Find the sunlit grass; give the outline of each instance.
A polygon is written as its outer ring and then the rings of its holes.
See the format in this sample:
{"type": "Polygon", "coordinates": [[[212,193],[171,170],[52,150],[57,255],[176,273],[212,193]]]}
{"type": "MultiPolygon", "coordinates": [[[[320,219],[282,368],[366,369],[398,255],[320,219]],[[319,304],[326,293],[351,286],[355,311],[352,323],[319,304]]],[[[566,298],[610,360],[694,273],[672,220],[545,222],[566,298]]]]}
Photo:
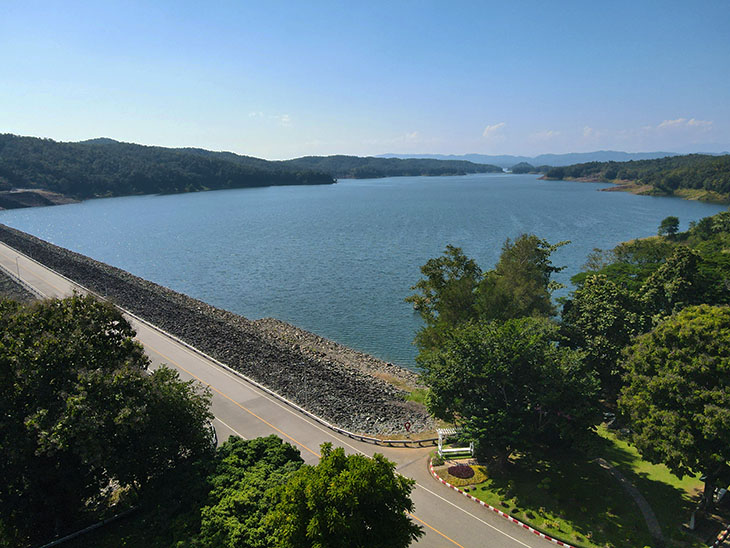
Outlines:
{"type": "Polygon", "coordinates": [[[575,545],[596,548],[614,547],[639,548],[653,545],[653,540],[641,513],[633,500],[614,478],[593,460],[599,456],[611,463],[635,485],[652,507],[659,521],[669,546],[701,547],[703,543],[687,534],[681,528],[682,522],[688,520],[694,505],[691,497],[701,485],[697,478],[680,479],[673,475],[662,465],[654,465],[641,459],[637,451],[612,433],[601,428],[587,451],[580,453],[574,450],[555,453],[543,459],[516,458],[502,473],[489,473],[486,481],[469,489],[470,494],[550,535],[575,545]]]}

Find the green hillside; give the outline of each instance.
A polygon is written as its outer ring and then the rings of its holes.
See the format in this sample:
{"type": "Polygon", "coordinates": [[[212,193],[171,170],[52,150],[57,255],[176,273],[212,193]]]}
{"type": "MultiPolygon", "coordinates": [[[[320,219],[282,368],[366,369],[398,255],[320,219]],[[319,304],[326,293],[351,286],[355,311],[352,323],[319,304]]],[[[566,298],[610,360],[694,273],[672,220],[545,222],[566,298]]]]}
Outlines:
{"type": "Polygon", "coordinates": [[[330,184],[335,182],[331,176],[325,173],[285,166],[278,163],[255,159],[250,163],[234,161],[220,155],[204,155],[184,149],[174,149],[117,142],[109,139],[99,139],[78,143],[65,143],[52,140],[3,134],[0,138],[0,189],[18,188],[51,190],[77,199],[98,197],[158,193],[174,193],[218,189],[301,184],[330,184]]]}
{"type": "Polygon", "coordinates": [[[645,188],[641,189],[644,193],[663,195],[675,195],[691,198],[722,201],[730,198],[730,155],[717,156],[693,154],[682,156],[675,156],[649,160],[621,162],[592,162],[550,169],[546,174],[546,179],[585,180],[622,183],[645,188]]]}

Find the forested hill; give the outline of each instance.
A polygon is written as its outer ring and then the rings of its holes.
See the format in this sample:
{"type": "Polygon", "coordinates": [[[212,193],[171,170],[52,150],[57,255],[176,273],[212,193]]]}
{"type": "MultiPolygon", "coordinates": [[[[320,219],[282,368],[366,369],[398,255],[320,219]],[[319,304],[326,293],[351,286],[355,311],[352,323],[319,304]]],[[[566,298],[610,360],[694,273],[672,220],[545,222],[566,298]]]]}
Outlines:
{"type": "Polygon", "coordinates": [[[448,160],[384,158],[336,155],[323,157],[313,156],[299,158],[282,162],[283,164],[301,169],[312,169],[326,172],[337,178],[374,178],[398,176],[428,176],[459,175],[479,173],[503,172],[502,167],[486,164],[478,164],[466,161],[448,160]]]}
{"type": "MultiPolygon", "coordinates": [[[[217,152],[194,148],[168,148],[125,143],[103,138],[74,143],[58,142],[48,139],[0,134],[0,192],[7,198],[1,207],[21,207],[38,204],[22,200],[19,193],[7,193],[12,189],[30,189],[51,191],[60,195],[55,197],[56,203],[65,196],[80,200],[96,197],[179,192],[279,185],[316,184],[333,184],[336,178],[358,178],[431,175],[454,175],[502,171],[500,167],[461,161],[444,161],[428,159],[394,159],[346,156],[308,157],[284,161],[272,161],[226,152],[217,152]],[[9,202],[22,202],[12,206],[9,202]]],[[[46,194],[42,201],[49,203],[46,194]]]]}
{"type": "Polygon", "coordinates": [[[651,194],[674,195],[706,199],[730,199],[730,155],[716,156],[694,154],[690,155],[666,157],[658,159],[622,162],[593,162],[553,168],[547,171],[545,179],[575,179],[624,183],[628,182],[636,186],[645,186],[644,192],[651,194]]]}
{"type": "Polygon", "coordinates": [[[215,189],[304,184],[330,184],[336,182],[332,176],[325,173],[252,158],[248,159],[228,153],[203,154],[187,149],[175,149],[118,142],[110,139],[96,139],[79,143],[67,143],[39,138],[0,134],[0,191],[14,188],[45,189],[78,199],[97,197],[157,193],[173,193],[215,189]]]}

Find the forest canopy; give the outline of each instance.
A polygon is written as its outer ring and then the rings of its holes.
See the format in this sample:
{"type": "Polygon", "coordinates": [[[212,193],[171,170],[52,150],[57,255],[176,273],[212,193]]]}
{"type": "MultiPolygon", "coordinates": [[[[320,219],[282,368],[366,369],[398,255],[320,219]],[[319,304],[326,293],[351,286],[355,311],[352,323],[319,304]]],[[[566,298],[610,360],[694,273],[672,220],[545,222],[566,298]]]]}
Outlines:
{"type": "Polygon", "coordinates": [[[383,158],[336,155],[323,157],[313,156],[299,158],[282,162],[283,164],[301,169],[312,169],[322,171],[339,178],[374,178],[400,176],[432,176],[461,175],[479,173],[503,173],[502,168],[494,165],[473,163],[468,161],[456,160],[444,160],[417,158],[406,159],[394,158],[383,158]]]}
{"type": "Polygon", "coordinates": [[[237,162],[214,156],[208,157],[181,149],[145,146],[103,139],[77,143],[64,143],[51,140],[2,134],[0,138],[0,187],[49,190],[78,199],[98,197],[158,193],[174,193],[206,190],[296,184],[332,184],[335,180],[325,173],[296,169],[265,161],[237,162]]]}
{"type": "MultiPolygon", "coordinates": [[[[217,152],[194,148],[167,148],[126,143],[104,138],[74,143],[58,142],[48,139],[0,134],[0,192],[15,189],[48,190],[75,199],[161,193],[175,193],[236,188],[287,185],[334,184],[337,178],[372,178],[396,176],[453,175],[502,171],[500,167],[463,161],[447,161],[428,159],[365,158],[349,156],[309,157],[283,161],[272,161],[226,152],[217,152]]],[[[29,202],[24,205],[48,205],[48,201],[38,204],[29,202]]],[[[0,203],[0,207],[19,207],[10,205],[0,203]]]]}
{"type": "Polygon", "coordinates": [[[552,180],[561,179],[578,179],[609,182],[628,182],[650,186],[650,194],[672,195],[682,190],[708,191],[724,195],[730,195],[730,155],[717,156],[697,154],[666,157],[657,159],[622,162],[591,162],[553,168],[547,171],[545,177],[552,180]]]}

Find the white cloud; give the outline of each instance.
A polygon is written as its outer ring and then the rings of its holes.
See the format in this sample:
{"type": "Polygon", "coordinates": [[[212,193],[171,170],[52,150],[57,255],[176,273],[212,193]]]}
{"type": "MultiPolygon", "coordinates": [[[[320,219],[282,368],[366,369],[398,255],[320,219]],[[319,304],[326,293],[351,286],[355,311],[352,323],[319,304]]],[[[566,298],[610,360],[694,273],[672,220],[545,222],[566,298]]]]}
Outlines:
{"type": "Polygon", "coordinates": [[[588,126],[583,127],[583,137],[585,138],[589,138],[594,137],[597,135],[597,131],[595,129],[588,126]]]}
{"type": "Polygon", "coordinates": [[[253,111],[248,113],[249,118],[262,118],[264,117],[264,113],[259,111],[253,111]]]}
{"type": "Polygon", "coordinates": [[[678,118],[671,120],[665,120],[660,123],[657,127],[660,129],[665,128],[670,128],[679,127],[683,125],[687,122],[687,118],[678,118]]]}
{"type": "Polygon", "coordinates": [[[492,136],[497,133],[501,130],[506,126],[506,122],[502,122],[492,125],[487,125],[483,131],[483,136],[486,137],[492,136]]]}
{"type": "Polygon", "coordinates": [[[662,121],[657,127],[657,129],[662,130],[672,129],[693,128],[697,129],[697,128],[706,130],[711,128],[713,124],[713,121],[699,120],[693,118],[689,119],[681,117],[676,119],[662,121]]]}
{"type": "Polygon", "coordinates": [[[506,125],[505,121],[496,124],[491,125],[487,125],[483,131],[483,137],[489,138],[491,139],[503,137],[501,135],[503,129],[506,125]]]}
{"type": "Polygon", "coordinates": [[[541,141],[547,141],[559,136],[561,133],[560,131],[550,130],[546,130],[537,132],[531,134],[530,137],[532,140],[541,141]]]}
{"type": "Polygon", "coordinates": [[[363,140],[362,143],[369,145],[394,146],[401,145],[431,145],[441,143],[440,139],[430,138],[425,137],[418,131],[411,131],[394,137],[386,138],[372,138],[363,140]]]}
{"type": "Polygon", "coordinates": [[[697,127],[709,129],[713,125],[713,121],[698,120],[693,118],[689,120],[688,119],[687,125],[693,127],[697,127]]]}
{"type": "Polygon", "coordinates": [[[287,114],[278,114],[271,117],[277,120],[280,126],[287,127],[291,126],[291,117],[287,114]]]}

